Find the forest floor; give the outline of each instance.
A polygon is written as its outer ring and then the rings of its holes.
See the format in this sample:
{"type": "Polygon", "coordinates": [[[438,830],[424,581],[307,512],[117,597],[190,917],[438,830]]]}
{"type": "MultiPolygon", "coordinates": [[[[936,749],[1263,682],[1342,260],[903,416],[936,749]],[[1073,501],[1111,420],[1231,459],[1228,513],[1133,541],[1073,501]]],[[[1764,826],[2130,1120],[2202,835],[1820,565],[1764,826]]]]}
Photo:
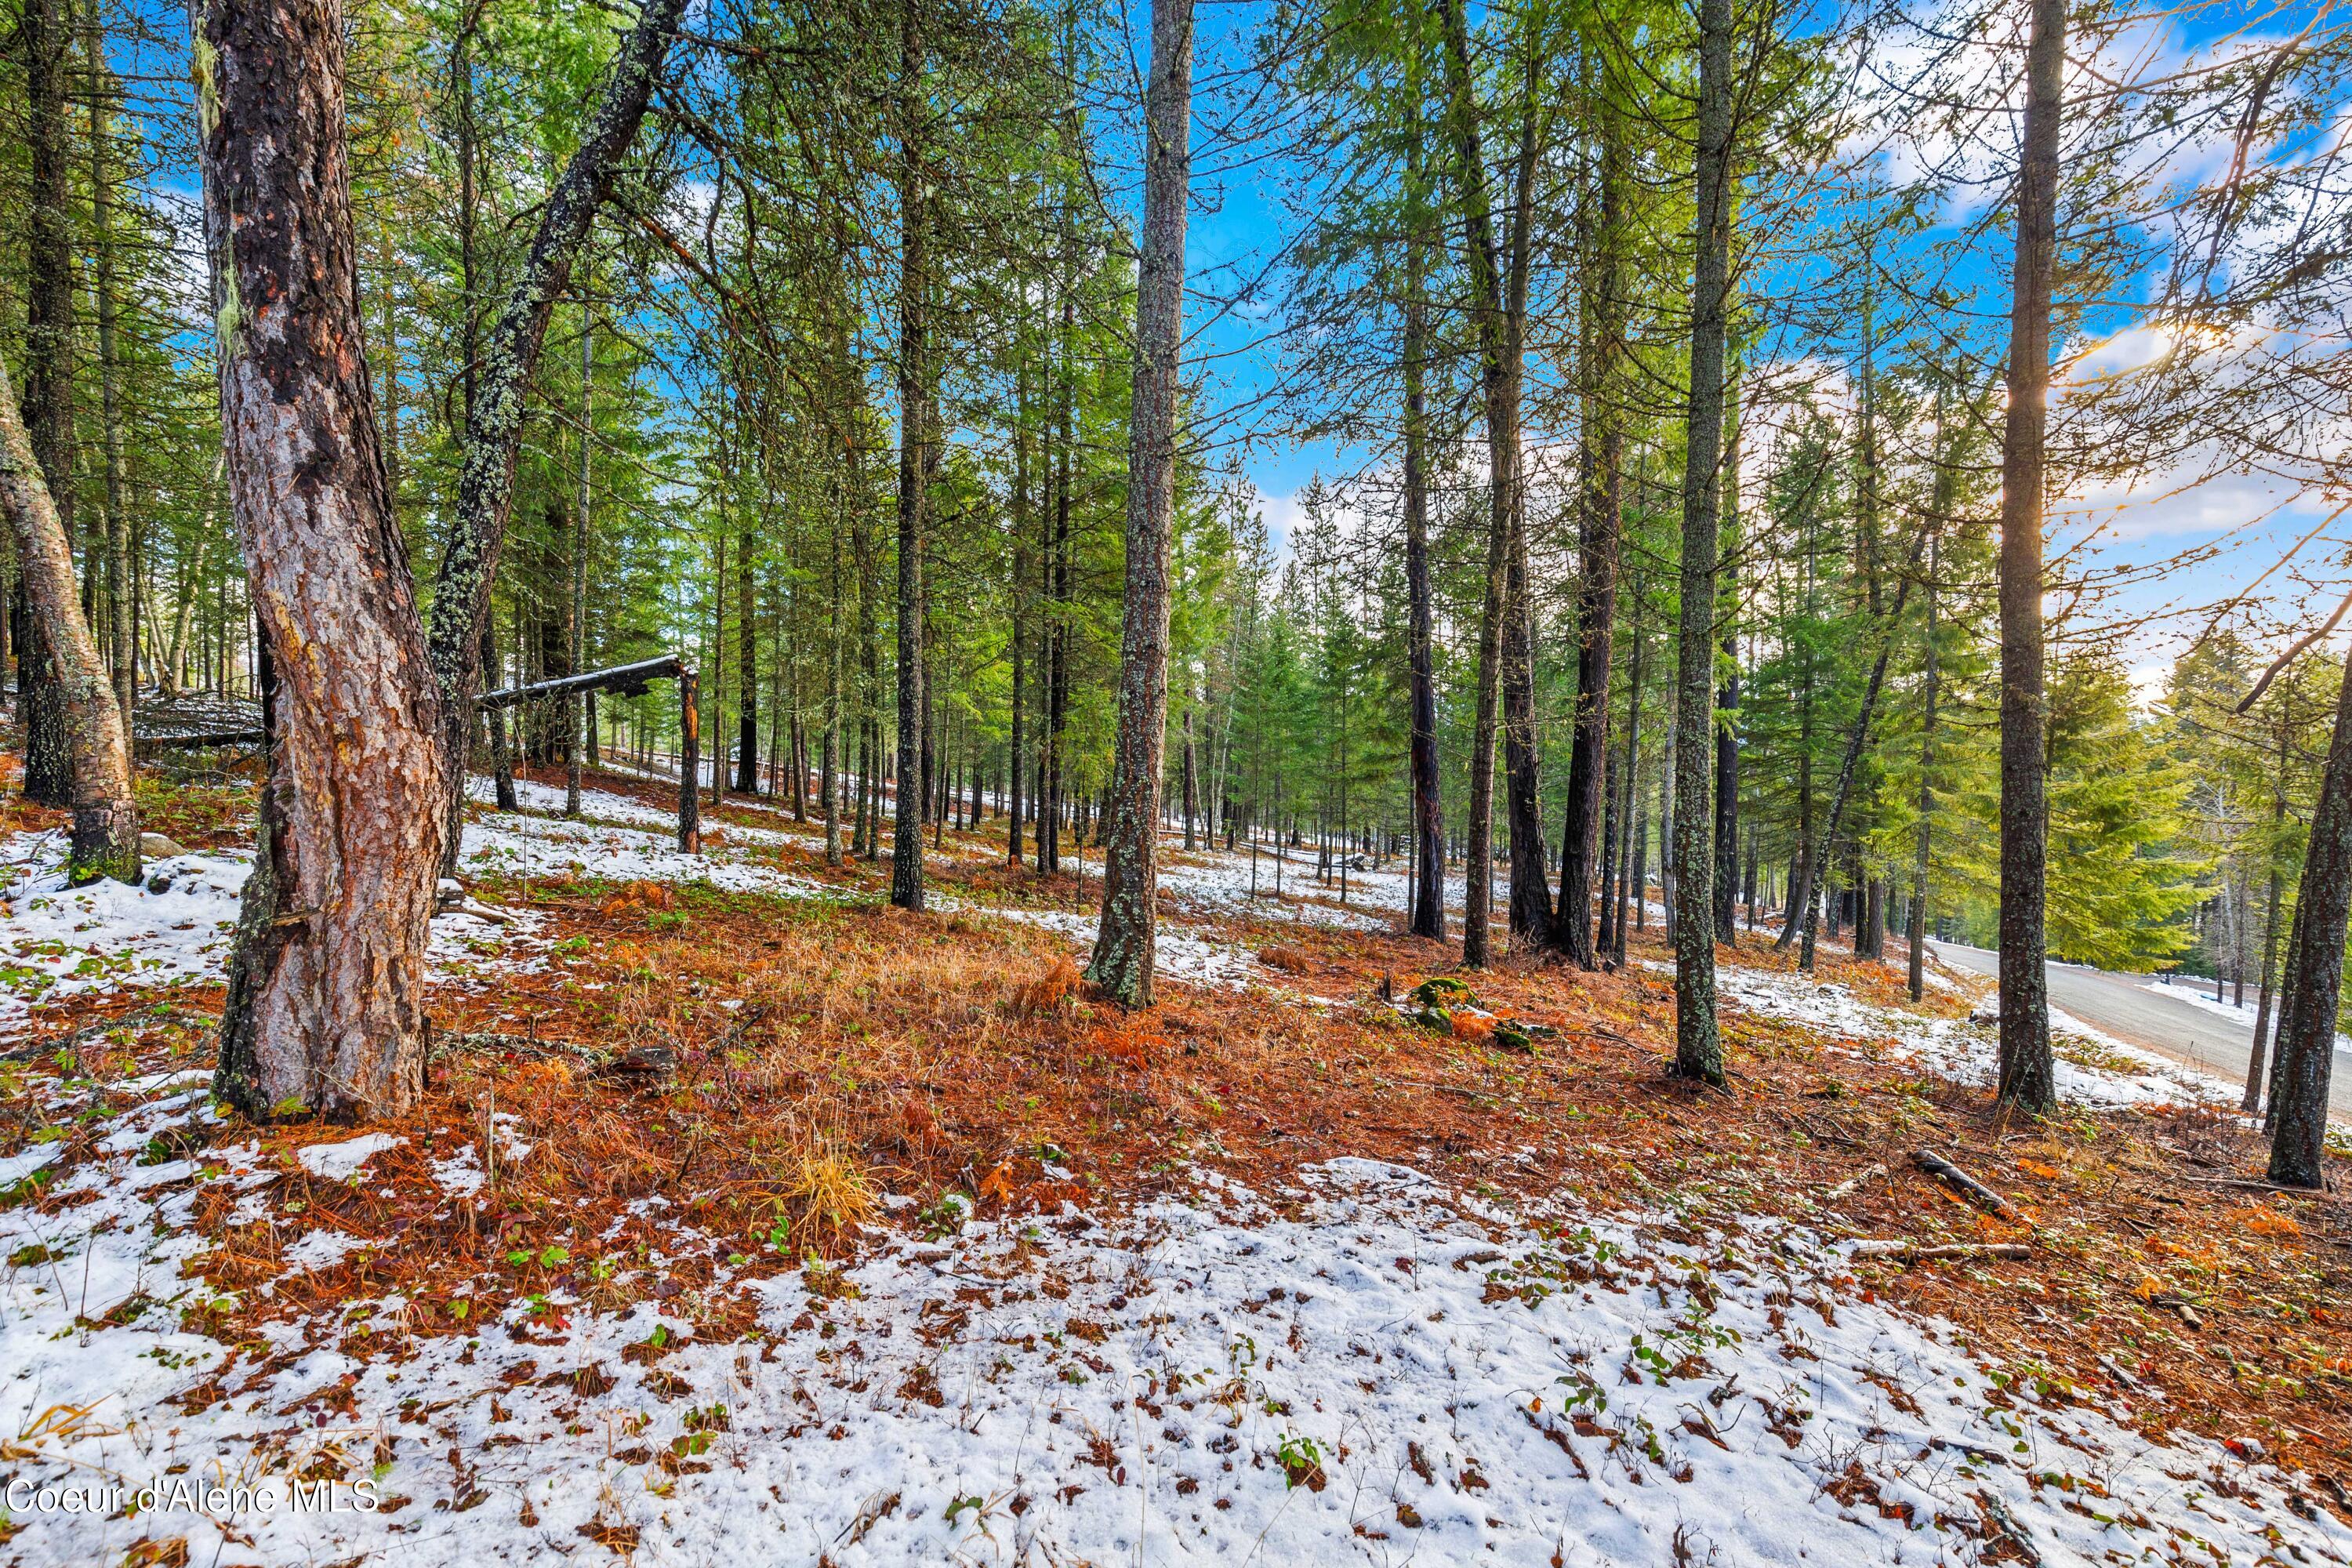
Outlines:
{"type": "Polygon", "coordinates": [[[1511,958],[1434,1013],[1407,996],[1459,953],[1398,934],[1401,878],[1251,887],[1247,854],[1167,852],[1159,1008],[1133,1016],[1087,997],[1076,970],[1094,921],[1078,880],[1005,867],[1001,819],[929,855],[935,909],[914,917],[886,907],[887,866],[825,867],[819,831],[761,801],[721,807],[704,857],[674,849],[671,785],[604,775],[575,824],[543,775],[514,815],[476,812],[462,862],[471,892],[511,918],[436,921],[430,1093],[414,1115],[366,1130],[225,1119],[204,1090],[252,802],[243,784],[143,785],[149,825],[188,846],[143,888],[62,889],[55,812],[0,808],[0,1563],[2352,1563],[2352,1206],[2260,1187],[2261,1147],[2219,1086],[2062,1024],[2063,1111],[2042,1121],[1996,1116],[1979,983],[1948,975],[1909,1006],[1897,971],[1831,951],[1807,977],[1755,936],[1721,952],[1728,1090],[1671,1082],[1672,979],[1654,921],[1614,974],[1511,958]],[[1918,1167],[1918,1151],[1942,1155],[2004,1195],[1992,1214],[1918,1167]],[[2018,1256],[1887,1257],[1894,1249],[2000,1245],[2018,1256]]]}

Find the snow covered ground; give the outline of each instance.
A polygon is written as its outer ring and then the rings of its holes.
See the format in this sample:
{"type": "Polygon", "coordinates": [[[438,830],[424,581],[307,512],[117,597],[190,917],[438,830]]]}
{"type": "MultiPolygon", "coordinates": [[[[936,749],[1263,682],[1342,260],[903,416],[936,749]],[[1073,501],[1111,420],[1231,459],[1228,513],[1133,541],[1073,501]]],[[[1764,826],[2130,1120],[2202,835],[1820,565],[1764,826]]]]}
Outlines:
{"type": "MultiPolygon", "coordinates": [[[[181,1273],[205,1248],[191,1213],[215,1188],[276,1225],[289,1266],[324,1267],[357,1244],[273,1209],[276,1173],[248,1144],[142,1164],[158,1136],[206,1121],[201,1095],[166,1092],[132,1113],[58,1187],[91,1199],[55,1215],[0,1213],[0,1242],[16,1260],[0,1291],[0,1420],[23,1490],[162,1483],[157,1505],[129,1517],[10,1505],[7,1562],[79,1566],[184,1537],[190,1563],[2352,1563],[2352,1531],[2277,1472],[2195,1436],[2149,1443],[2125,1409],[2071,1405],[2020,1369],[1990,1364],[1948,1323],[1916,1323],[1840,1292],[1852,1264],[1808,1232],[1758,1223],[1695,1234],[1650,1217],[1514,1210],[1447,1192],[1409,1169],[1349,1158],[1307,1169],[1283,1209],[1202,1172],[1187,1194],[1117,1221],[965,1222],[951,1234],[893,1242],[836,1280],[719,1270],[708,1291],[597,1314],[570,1296],[475,1298],[467,1331],[450,1332],[447,1300],[379,1299],[268,1331],[269,1343],[234,1351],[178,1326],[206,1289],[181,1273]],[[735,1294],[755,1304],[756,1324],[740,1341],[697,1337],[698,1308],[735,1294]],[[295,1476],[339,1481],[340,1512],[292,1507],[295,1476]],[[247,1498],[185,1496],[207,1483],[246,1487],[247,1498]]],[[[727,1243],[668,1224],[650,1257],[614,1247],[623,1273],[727,1243]]]]}
{"type": "MultiPolygon", "coordinates": [[[[33,1002],[126,985],[163,985],[221,978],[233,937],[241,890],[253,865],[250,851],[194,852],[147,861],[144,882],[136,886],[108,880],[69,889],[57,863],[62,852],[54,834],[17,834],[0,841],[0,865],[8,879],[0,889],[0,1040],[20,1029],[33,1002]]],[[[467,914],[445,915],[434,921],[428,958],[445,979],[510,970],[537,963],[539,916],[518,910],[506,927],[467,914]]]]}

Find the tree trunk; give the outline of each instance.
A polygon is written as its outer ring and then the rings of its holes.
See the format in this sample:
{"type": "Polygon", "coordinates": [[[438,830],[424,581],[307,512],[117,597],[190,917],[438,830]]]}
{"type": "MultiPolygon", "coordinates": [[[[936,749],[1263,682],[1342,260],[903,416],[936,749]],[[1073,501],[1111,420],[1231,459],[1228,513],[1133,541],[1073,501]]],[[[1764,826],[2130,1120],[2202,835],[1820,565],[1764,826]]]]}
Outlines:
{"type": "MultiPolygon", "coordinates": [[[[503,709],[493,707],[483,713],[488,737],[496,810],[510,814],[520,810],[513,763],[514,753],[503,709]]],[[[499,660],[495,641],[495,626],[486,623],[479,668],[495,675],[499,672],[499,660]]],[[[445,871],[457,863],[457,851],[451,850],[445,854],[445,871]]],[[[449,825],[452,836],[462,836],[461,817],[449,825]]],[[[455,764],[462,771],[468,767],[468,760],[462,755],[455,764]]],[[[515,739],[521,737],[521,717],[518,715],[515,739]]]]}
{"type": "MultiPolygon", "coordinates": [[[[1924,995],[1925,950],[1934,800],[1932,783],[1938,701],[1937,622],[1939,594],[1939,539],[1931,533],[1927,585],[1926,626],[1923,639],[1924,672],[1923,713],[1920,742],[1917,805],[1918,821],[1908,922],[1907,994],[1914,1003],[1924,995]]],[[[1930,528],[1940,525],[1941,512],[1930,528]]]]}
{"type": "Polygon", "coordinates": [[[1674,935],[1676,956],[1676,1075],[1720,1084],[1725,1072],[1715,1010],[1713,826],[1707,807],[1713,758],[1716,573],[1720,521],[1717,466],[1722,440],[1730,236],[1732,11],[1730,0],[1700,0],[1694,276],[1680,572],[1681,600],[1675,712],[1676,807],[1673,815],[1674,935]]]}
{"type": "MultiPolygon", "coordinates": [[[[754,535],[748,528],[739,534],[737,556],[737,618],[739,625],[737,676],[739,681],[735,790],[745,795],[759,795],[759,740],[757,709],[758,692],[756,595],[757,576],[752,564],[754,535]]],[[[793,757],[796,765],[800,758],[796,748],[793,757]]],[[[795,789],[795,798],[801,798],[804,792],[795,789]]],[[[806,820],[803,805],[800,820],[806,820]]]]}
{"type": "Polygon", "coordinates": [[[1010,721],[1006,782],[1007,864],[1017,868],[1024,860],[1024,780],[1026,753],[1025,719],[1027,628],[1024,613],[1028,605],[1027,552],[1032,519],[1032,498],[1029,362],[1024,355],[1017,368],[1013,430],[1013,487],[1008,600],[1011,612],[1010,646],[1010,721]]]}
{"type": "Polygon", "coordinates": [[[442,743],[447,756],[446,852],[453,857],[479,669],[478,659],[499,560],[511,512],[525,401],[556,300],[567,291],[572,268],[637,130],[679,25],[687,0],[648,0],[614,56],[595,110],[575,151],[547,198],[530,247],[491,334],[467,414],[456,514],[437,568],[428,642],[433,671],[441,689],[442,743]]]}
{"type": "Polygon", "coordinates": [[[1722,670],[1715,740],[1713,848],[1715,866],[1713,901],[1715,938],[1723,944],[1736,946],[1740,780],[1739,736],[1737,722],[1740,696],[1738,637],[1738,606],[1737,557],[1739,548],[1738,480],[1740,461],[1740,420],[1737,384],[1727,391],[1727,455],[1722,466],[1720,536],[1725,552],[1720,572],[1717,601],[1723,622],[1720,631],[1722,670]]]}
{"type": "Polygon", "coordinates": [[[1460,203],[1467,234],[1471,294],[1478,327],[1490,460],[1488,537],[1479,629],[1468,826],[1466,830],[1464,963],[1483,968],[1491,959],[1493,793],[1496,736],[1513,502],[1517,490],[1509,437],[1516,409],[1509,405],[1506,375],[1502,291],[1475,103],[1464,0],[1442,0],[1449,125],[1454,146],[1460,203]]]}
{"type": "Polygon", "coordinates": [[[135,884],[141,873],[140,842],[124,717],[76,595],[71,546],[34,455],[5,365],[0,365],[0,506],[9,521],[29,617],[38,622],[38,642],[50,665],[44,676],[56,693],[64,716],[70,777],[69,878],[78,883],[109,876],[135,884]]]}
{"type": "MultiPolygon", "coordinates": [[[[580,450],[577,475],[577,520],[572,542],[566,616],[567,656],[572,672],[578,673],[587,668],[585,641],[587,563],[593,496],[592,481],[593,338],[592,309],[585,288],[582,290],[581,399],[580,450]]],[[[565,816],[576,818],[581,815],[583,771],[589,740],[588,722],[590,694],[584,691],[564,700],[563,710],[568,732],[565,816]]]]}
{"type": "Polygon", "coordinates": [[[2348,653],[2329,751],[2314,814],[2297,898],[2296,930],[2282,986],[2270,1119],[2273,1137],[2267,1176],[2276,1184],[2323,1189],[2329,1095],[2348,920],[2352,920],[2352,655],[2348,653]]]}
{"type": "MultiPolygon", "coordinates": [[[[76,532],[74,262],[66,115],[66,76],[72,33],[66,0],[28,0],[21,13],[17,34],[25,68],[27,186],[25,341],[26,360],[22,418],[69,553],[76,532]]],[[[62,807],[73,803],[74,773],[65,697],[57,685],[58,658],[45,639],[53,614],[33,605],[29,574],[18,581],[25,613],[19,623],[19,717],[25,728],[24,794],[36,803],[62,807]]]]}
{"type": "Polygon", "coordinates": [[[900,18],[900,159],[897,184],[903,244],[899,296],[898,389],[901,414],[897,512],[897,724],[898,777],[891,903],[919,912],[924,906],[921,829],[928,774],[923,766],[925,701],[921,575],[927,466],[923,451],[929,434],[926,380],[926,194],[922,155],[924,47],[919,0],[902,0],[900,18]]]}
{"type": "Polygon", "coordinates": [[[1625,310],[1621,267],[1624,149],[1622,127],[1597,82],[1593,91],[1601,96],[1592,199],[1598,221],[1588,226],[1585,318],[1590,323],[1583,352],[1577,648],[1578,684],[1572,717],[1560,890],[1554,933],[1570,958],[1589,971],[1608,945],[1607,930],[1596,946],[1590,899],[1597,870],[1603,884],[1601,925],[1608,927],[1608,869],[1595,868],[1604,816],[1612,805],[1603,797],[1609,764],[1608,712],[1622,510],[1624,422],[1618,405],[1620,368],[1625,350],[1625,310]]]}
{"type": "Polygon", "coordinates": [[[439,698],[384,478],[366,369],[343,130],[344,22],[338,0],[216,0],[202,13],[197,93],[207,231],[225,267],[219,322],[222,420],[233,510],[262,638],[259,670],[270,742],[256,868],[246,887],[223,1016],[215,1091],[251,1117],[304,1109],[334,1120],[401,1112],[422,1092],[425,1054],[425,949],[446,819],[442,805],[460,755],[441,744],[439,698]]]}
{"type": "Polygon", "coordinates": [[[124,456],[119,324],[120,296],[113,216],[114,195],[110,118],[106,104],[108,78],[97,6],[91,5],[86,23],[93,240],[93,289],[99,340],[104,560],[103,618],[99,629],[112,678],[116,706],[126,722],[135,705],[137,665],[132,624],[133,582],[128,525],[124,514],[124,456]]]}
{"type": "Polygon", "coordinates": [[[677,844],[681,853],[700,854],[700,725],[701,701],[698,673],[689,669],[680,674],[677,684],[680,727],[680,759],[677,844]]]}
{"type": "Polygon", "coordinates": [[[1170,551],[1177,455],[1176,408],[1181,345],[1193,47],[1193,0],[1152,0],[1150,73],[1146,99],[1143,237],[1138,283],[1126,539],[1126,576],[1113,771],[1102,841],[1106,847],[1101,926],[1087,977],[1113,998],[1130,1007],[1150,1006],[1152,998],[1159,805],[1163,762],[1171,591],[1170,551]]]}
{"type": "Polygon", "coordinates": [[[1511,873],[1510,925],[1516,943],[1528,950],[1549,949],[1554,942],[1535,707],[1533,598],[1528,542],[1528,525],[1521,424],[1527,310],[1531,268],[1533,188],[1537,154],[1537,44],[1528,40],[1528,76],[1502,327],[1504,384],[1488,412],[1506,411],[1510,479],[1501,696],[1504,722],[1511,873]]]}
{"type": "Polygon", "coordinates": [[[2067,8],[2064,0],[2033,0],[2017,205],[2017,226],[2003,447],[1999,595],[2001,630],[2001,730],[1999,928],[1999,1100],[2037,1113],[2055,1105],[2054,1069],[2050,1045],[2045,963],[2046,837],[2042,519],[2052,303],[2067,8]]]}
{"type": "MultiPolygon", "coordinates": [[[[1789,906],[1790,921],[1776,947],[1786,947],[1790,932],[1801,927],[1805,940],[1801,967],[1811,972],[1822,881],[1819,868],[1825,868],[1839,841],[1860,761],[1865,749],[1895,636],[1911,584],[1909,572],[1916,569],[1919,552],[1914,549],[1904,580],[1900,583],[1847,740],[1834,787],[1829,816],[1820,841],[1820,852],[1805,856],[1789,906]]],[[[1856,902],[1857,944],[1864,915],[1860,902],[1856,902]]],[[[1862,879],[1855,878],[1858,900],[1863,891],[1862,879]]],[[[1833,914],[1832,936],[1836,934],[1833,914]]]]}
{"type": "MultiPolygon", "coordinates": [[[[2284,898],[2283,875],[2278,863],[2275,841],[2266,847],[2270,865],[2257,1011],[2242,1108],[2249,1116],[2262,1111],[2263,1103],[2264,1058],[2273,1016],[2277,952],[2278,921],[2284,898]]],[[[2291,734],[2284,710],[2281,710],[2277,772],[2273,794],[2272,830],[2274,840],[2284,820],[2291,734]]]]}
{"type": "Polygon", "coordinates": [[[1406,263],[1402,355],[1403,395],[1402,470],[1408,625],[1411,792],[1416,868],[1408,930],[1415,936],[1444,941],[1445,864],[1442,786],[1436,736],[1437,710],[1433,665],[1433,614],[1428,537],[1428,417],[1425,383],[1430,354],[1427,289],[1429,254],[1422,126],[1421,55],[1416,48],[1410,67],[1406,263]]]}
{"type": "Polygon", "coordinates": [[[1628,937],[1626,900],[1630,894],[1636,921],[1643,920],[1645,888],[1633,843],[1642,831],[1637,809],[1642,706],[1645,674],[1642,587],[1638,574],[1632,584],[1633,604],[1628,688],[1626,737],[1618,817],[1624,838],[1617,857],[1617,899],[1612,914],[1612,938],[1609,947],[1622,964],[1628,937]]]}

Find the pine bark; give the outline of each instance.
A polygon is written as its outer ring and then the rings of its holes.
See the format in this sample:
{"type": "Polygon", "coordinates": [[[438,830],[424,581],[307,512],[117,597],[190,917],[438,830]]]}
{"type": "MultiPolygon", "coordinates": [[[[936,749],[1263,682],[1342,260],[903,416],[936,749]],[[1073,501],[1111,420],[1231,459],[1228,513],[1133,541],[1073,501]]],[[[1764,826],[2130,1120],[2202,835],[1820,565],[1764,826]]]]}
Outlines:
{"type": "Polygon", "coordinates": [[[1470,285],[1481,358],[1481,382],[1488,429],[1490,469],[1488,533],[1479,629],[1465,864],[1464,963],[1475,969],[1491,962],[1492,851],[1494,774],[1506,620],[1510,609],[1507,591],[1516,480],[1508,436],[1515,412],[1507,400],[1501,275],[1495,240],[1463,0],[1443,0],[1442,16],[1447,72],[1448,125],[1454,141],[1461,213],[1466,231],[1470,285]]]}
{"type": "Polygon", "coordinates": [[[1408,605],[1407,647],[1410,715],[1409,754],[1416,869],[1409,922],[1410,934],[1437,941],[1444,940],[1445,842],[1437,735],[1433,592],[1428,534],[1429,436],[1426,383],[1430,352],[1426,195],[1422,130],[1423,96],[1416,52],[1410,88],[1407,198],[1411,205],[1406,243],[1402,345],[1403,415],[1402,459],[1408,605]]]}
{"type": "MultiPolygon", "coordinates": [[[[1559,900],[1555,919],[1556,939],[1570,958],[1586,970],[1596,967],[1608,936],[1596,944],[1591,898],[1593,882],[1613,880],[1597,863],[1607,807],[1609,710],[1622,508],[1623,421],[1618,404],[1626,322],[1621,262],[1624,152],[1622,127],[1605,100],[1600,107],[1587,247],[1585,319],[1590,324],[1583,353],[1577,639],[1578,685],[1572,716],[1559,900]]],[[[1604,891],[1601,925],[1610,925],[1604,891]]]]}
{"type": "Polygon", "coordinates": [[[1720,537],[1725,553],[1720,563],[1717,603],[1723,618],[1720,629],[1721,682],[1717,690],[1717,721],[1715,733],[1713,851],[1715,858],[1713,903],[1715,940],[1736,947],[1739,821],[1740,752],[1738,721],[1740,695],[1738,637],[1738,558],[1740,527],[1738,500],[1741,428],[1736,384],[1727,396],[1727,456],[1722,467],[1720,537]]]}
{"type": "Polygon", "coordinates": [[[338,0],[216,0],[202,13],[197,89],[207,227],[226,265],[220,329],[222,418],[232,507],[258,621],[269,752],[259,812],[259,853],[244,897],[222,1022],[216,1092],[252,1117],[301,1109],[338,1121],[401,1111],[422,1092],[425,1054],[425,947],[441,855],[450,755],[439,742],[441,710],[401,538],[389,504],[364,353],[343,128],[344,23],[338,0]]]}
{"type": "MultiPolygon", "coordinates": [[[[753,567],[755,536],[748,527],[739,535],[737,571],[738,669],[736,760],[735,789],[740,794],[759,795],[759,762],[756,574],[753,567]]],[[[792,795],[799,806],[799,820],[805,821],[804,787],[805,776],[795,717],[792,760],[797,780],[792,795]]]]}
{"type": "Polygon", "coordinates": [[[1171,542],[1177,451],[1176,408],[1182,335],[1182,297],[1191,163],[1190,135],[1193,48],[1193,0],[1151,0],[1151,58],[1146,101],[1143,237],[1138,283],[1126,534],[1126,576],[1113,771],[1104,827],[1104,890],[1099,932],[1087,977],[1110,997],[1132,1008],[1151,1005],[1156,933],[1156,868],[1164,748],[1171,594],[1171,542]]]}
{"type": "Polygon", "coordinates": [[[2064,0],[2033,0],[2020,174],[2003,456],[1999,591],[2001,638],[1998,1098],[2032,1112],[2047,1111],[2055,1105],[2054,1068],[2050,1043],[2045,962],[2047,808],[2044,764],[2046,716],[2042,599],[2043,589],[2043,502],[2051,328],[2067,6],[2064,0]]]}
{"type": "Polygon", "coordinates": [[[134,579],[124,500],[125,461],[120,342],[121,293],[114,219],[115,174],[110,156],[112,136],[107,102],[110,76],[103,59],[103,37],[93,3],[86,25],[93,245],[92,285],[99,344],[103,523],[105,565],[100,638],[111,674],[118,711],[127,719],[135,705],[137,666],[133,625],[134,579]]]}
{"type": "Polygon", "coordinates": [[[1707,808],[1713,756],[1716,575],[1720,528],[1718,466],[1722,440],[1730,239],[1732,17],[1731,0],[1700,0],[1694,274],[1680,572],[1680,626],[1676,685],[1675,765],[1677,804],[1673,815],[1674,939],[1676,960],[1676,1075],[1720,1084],[1725,1073],[1716,1016],[1713,826],[1707,808]]]}
{"type": "Polygon", "coordinates": [[[2352,652],[2347,654],[2331,742],[2313,816],[2298,893],[2295,938],[2282,984],[2270,1119],[2273,1133],[2268,1178],[2278,1184],[2315,1190],[2324,1188],[2328,1104],[2348,923],[2352,923],[2352,652]]]}
{"type": "MultiPolygon", "coordinates": [[[[22,416],[59,526],[68,542],[76,537],[77,486],[75,427],[74,240],[68,163],[67,74],[72,31],[66,0],[28,0],[21,12],[17,37],[25,71],[26,163],[25,338],[26,367],[22,416]]],[[[74,775],[65,698],[55,679],[58,665],[45,630],[53,616],[33,604],[29,576],[18,583],[23,613],[18,624],[19,716],[24,727],[24,794],[38,804],[67,807],[72,801],[74,775]]]]}
{"type": "Polygon", "coordinates": [[[900,432],[897,511],[897,737],[898,777],[894,826],[891,903],[917,912],[925,907],[921,834],[928,786],[922,572],[929,413],[926,376],[927,205],[922,153],[924,42],[919,0],[902,0],[900,21],[900,150],[897,182],[902,240],[898,307],[898,384],[900,432]]]}
{"type": "Polygon", "coordinates": [[[68,876],[77,882],[108,877],[136,883],[141,872],[140,840],[124,715],[77,597],[70,542],[38,466],[5,365],[0,365],[0,508],[9,522],[26,604],[49,666],[42,676],[56,693],[65,722],[72,820],[69,835],[68,876]]]}
{"type": "MultiPolygon", "coordinates": [[[[592,465],[593,426],[593,387],[594,364],[593,309],[583,292],[581,329],[581,413],[577,477],[577,522],[572,541],[566,616],[567,657],[572,672],[586,669],[586,584],[593,499],[592,465]]],[[[590,691],[564,699],[563,711],[567,731],[565,816],[578,818],[582,810],[583,773],[590,737],[590,691]]]]}

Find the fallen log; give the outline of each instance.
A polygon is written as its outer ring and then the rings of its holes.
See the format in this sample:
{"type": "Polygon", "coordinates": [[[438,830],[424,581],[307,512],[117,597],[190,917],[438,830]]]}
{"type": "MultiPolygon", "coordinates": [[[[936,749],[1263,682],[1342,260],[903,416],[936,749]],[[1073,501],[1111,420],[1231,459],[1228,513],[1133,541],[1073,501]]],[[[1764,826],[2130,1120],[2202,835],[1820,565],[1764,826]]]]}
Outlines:
{"type": "Polygon", "coordinates": [[[483,693],[477,700],[483,708],[507,708],[529,701],[593,690],[609,690],[624,696],[640,696],[652,680],[678,678],[685,669],[681,659],[675,653],[623,666],[607,668],[483,693]]]}
{"type": "Polygon", "coordinates": [[[163,750],[186,748],[190,749],[237,745],[259,744],[267,741],[267,731],[257,728],[137,735],[133,741],[134,754],[144,757],[163,750]]]}
{"type": "Polygon", "coordinates": [[[1898,1239],[1864,1240],[1855,1246],[1852,1257],[1886,1259],[1906,1262],[1969,1258],[1978,1259],[2025,1260],[2032,1252],[2029,1244],[2010,1242],[1921,1245],[1898,1239]]]}
{"type": "Polygon", "coordinates": [[[2021,1224],[2028,1222],[2008,1200],[1947,1158],[1930,1150],[1922,1149],[1913,1157],[1918,1168],[1937,1178],[1988,1211],[2021,1224]]]}
{"type": "Polygon", "coordinates": [[[475,899],[457,881],[445,879],[437,885],[435,914],[464,913],[500,924],[510,923],[515,917],[514,912],[484,903],[475,899]]]}

